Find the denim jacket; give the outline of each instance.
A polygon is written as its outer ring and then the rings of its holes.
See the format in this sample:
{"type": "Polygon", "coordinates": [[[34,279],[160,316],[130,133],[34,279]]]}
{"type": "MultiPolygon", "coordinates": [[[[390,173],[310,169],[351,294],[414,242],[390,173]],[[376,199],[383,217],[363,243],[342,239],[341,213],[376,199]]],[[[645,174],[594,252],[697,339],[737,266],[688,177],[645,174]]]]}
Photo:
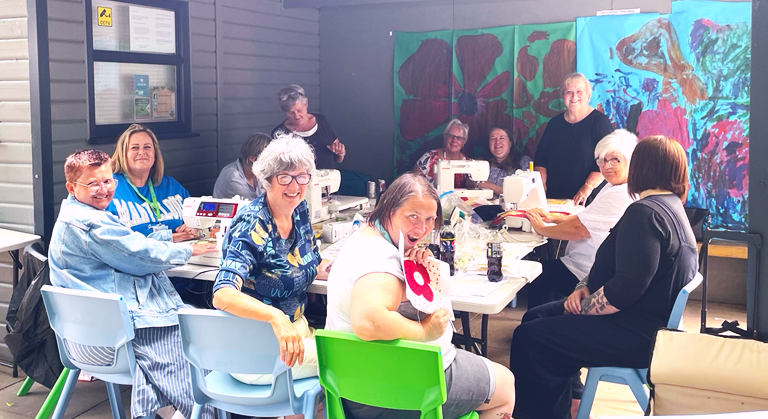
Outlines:
{"type": "Polygon", "coordinates": [[[53,285],[68,288],[119,294],[124,297],[135,328],[160,327],[178,324],[177,310],[184,305],[164,271],[184,264],[191,257],[192,249],[189,245],[151,239],[123,225],[116,216],[105,210],[99,210],[78,201],[70,194],[62,203],[57,221],[53,229],[49,252],[50,279],[53,285]]]}

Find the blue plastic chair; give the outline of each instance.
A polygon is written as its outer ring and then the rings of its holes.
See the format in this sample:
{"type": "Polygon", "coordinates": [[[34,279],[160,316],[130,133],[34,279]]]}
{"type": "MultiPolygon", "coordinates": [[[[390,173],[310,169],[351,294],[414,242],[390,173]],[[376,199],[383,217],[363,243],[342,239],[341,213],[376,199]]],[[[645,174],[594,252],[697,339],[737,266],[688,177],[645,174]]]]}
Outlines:
{"type": "Polygon", "coordinates": [[[294,380],[290,369],[281,361],[278,342],[269,323],[234,316],[223,311],[185,308],[178,311],[184,354],[190,364],[194,406],[191,419],[200,419],[203,404],[208,404],[218,409],[220,418],[231,413],[261,417],[272,417],[304,413],[306,419],[314,419],[316,408],[322,397],[322,390],[317,377],[294,380]],[[229,373],[258,374],[273,374],[273,382],[269,385],[247,385],[233,378],[229,373]],[[211,371],[206,376],[206,369],[211,371]]]}
{"type": "MultiPolygon", "coordinates": [[[[645,411],[649,403],[650,394],[647,381],[647,368],[639,369],[616,367],[595,367],[589,368],[580,405],[576,419],[588,419],[594,399],[599,381],[603,381],[628,385],[641,408],[645,411]]],[[[667,328],[674,329],[680,329],[684,310],[689,296],[703,281],[703,276],[697,272],[694,278],[678,294],[668,321],[667,328]]]]}
{"type": "Polygon", "coordinates": [[[125,412],[118,384],[131,385],[136,365],[131,341],[134,337],[133,325],[124,300],[120,295],[97,292],[68,289],[44,285],[41,291],[51,326],[55,333],[62,363],[70,371],[58,402],[52,416],[53,419],[59,419],[63,417],[76,384],[81,369],[106,383],[113,419],[125,419],[125,412]],[[71,355],[65,342],[83,345],[115,348],[113,364],[105,366],[90,365],[79,361],[71,355]]]}

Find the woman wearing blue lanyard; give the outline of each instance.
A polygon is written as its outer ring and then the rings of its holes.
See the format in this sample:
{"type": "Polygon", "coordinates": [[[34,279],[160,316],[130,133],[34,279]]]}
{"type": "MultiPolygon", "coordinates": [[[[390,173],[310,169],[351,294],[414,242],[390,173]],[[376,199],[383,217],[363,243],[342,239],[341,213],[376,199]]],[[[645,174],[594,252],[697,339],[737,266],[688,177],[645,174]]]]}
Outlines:
{"type": "Polygon", "coordinates": [[[150,129],[138,124],[133,124],[119,137],[112,159],[112,168],[117,185],[113,200],[107,209],[118,217],[123,224],[140,233],[158,240],[179,242],[198,238],[197,232],[184,224],[182,216],[183,200],[190,196],[189,192],[174,179],[164,175],[164,163],[156,136],[150,129]]]}

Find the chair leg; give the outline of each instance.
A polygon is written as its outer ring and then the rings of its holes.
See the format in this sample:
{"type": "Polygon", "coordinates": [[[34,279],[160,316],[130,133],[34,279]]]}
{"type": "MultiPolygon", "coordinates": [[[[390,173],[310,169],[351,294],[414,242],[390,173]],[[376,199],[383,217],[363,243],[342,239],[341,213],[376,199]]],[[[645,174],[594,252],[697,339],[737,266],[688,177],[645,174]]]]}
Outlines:
{"type": "Polygon", "coordinates": [[[51,415],[60,397],[61,392],[71,370],[65,367],[57,380],[57,381],[44,402],[35,418],[38,419],[48,419],[51,415]]]}
{"type": "Polygon", "coordinates": [[[17,396],[21,397],[26,395],[34,383],[34,380],[27,376],[19,389],[17,393],[17,396]]]}
{"type": "Polygon", "coordinates": [[[631,382],[629,386],[638,403],[640,406],[641,410],[645,411],[647,409],[649,401],[649,391],[646,385],[639,381],[631,382]]]}
{"type": "MultiPolygon", "coordinates": [[[[202,411],[202,405],[197,403],[194,403],[194,404],[190,419],[201,419],[202,411]]],[[[226,417],[229,418],[229,416],[226,417]]]]}
{"type": "MultiPolygon", "coordinates": [[[[217,409],[217,413],[218,419],[231,419],[231,414],[222,409],[217,409]]],[[[194,412],[193,415],[194,417],[194,412]]]]}
{"type": "Polygon", "coordinates": [[[75,387],[80,371],[79,369],[71,369],[69,372],[55,408],[51,417],[51,419],[61,419],[63,418],[70,399],[75,387]]]}
{"type": "Polygon", "coordinates": [[[120,389],[118,384],[106,382],[107,391],[109,399],[113,419],[126,419],[124,406],[122,400],[120,389]]]}
{"type": "Polygon", "coordinates": [[[590,414],[600,377],[588,370],[588,372],[576,419],[588,419],[590,414]]]}

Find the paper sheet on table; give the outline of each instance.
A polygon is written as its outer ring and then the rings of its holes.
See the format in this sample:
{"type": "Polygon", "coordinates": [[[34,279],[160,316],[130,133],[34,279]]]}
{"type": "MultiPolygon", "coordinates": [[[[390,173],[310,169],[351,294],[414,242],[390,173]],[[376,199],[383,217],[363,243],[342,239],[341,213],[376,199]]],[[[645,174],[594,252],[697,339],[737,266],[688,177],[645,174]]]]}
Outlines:
{"type": "Polygon", "coordinates": [[[475,296],[478,297],[486,297],[502,285],[507,281],[506,276],[502,281],[496,282],[490,282],[485,274],[467,273],[466,274],[458,273],[452,278],[451,291],[452,296],[469,297],[475,296]]]}
{"type": "Polygon", "coordinates": [[[346,242],[347,238],[344,238],[329,246],[320,252],[322,259],[326,259],[332,262],[336,259],[337,256],[345,242],[346,242]]]}

